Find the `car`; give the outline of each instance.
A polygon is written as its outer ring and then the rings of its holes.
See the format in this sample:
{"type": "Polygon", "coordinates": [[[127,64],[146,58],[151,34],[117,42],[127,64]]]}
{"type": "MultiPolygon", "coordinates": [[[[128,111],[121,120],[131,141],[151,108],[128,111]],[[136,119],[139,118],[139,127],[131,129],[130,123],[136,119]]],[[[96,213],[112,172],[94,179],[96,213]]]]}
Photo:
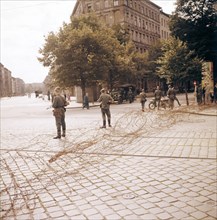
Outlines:
{"type": "Polygon", "coordinates": [[[134,101],[136,93],[136,89],[135,85],[131,84],[124,84],[117,86],[111,91],[111,95],[115,102],[116,100],[118,104],[122,104],[125,101],[131,103],[134,101]]]}

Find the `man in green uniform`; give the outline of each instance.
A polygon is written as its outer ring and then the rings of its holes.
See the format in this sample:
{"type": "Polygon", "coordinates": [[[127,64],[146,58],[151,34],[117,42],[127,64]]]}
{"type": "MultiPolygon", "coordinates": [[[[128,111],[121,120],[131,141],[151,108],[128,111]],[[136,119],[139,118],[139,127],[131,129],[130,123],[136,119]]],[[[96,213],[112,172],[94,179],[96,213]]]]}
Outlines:
{"type": "Polygon", "coordinates": [[[96,101],[101,102],[100,106],[103,120],[103,126],[100,128],[106,128],[106,115],[107,117],[109,127],[111,127],[111,117],[110,108],[110,104],[114,102],[113,98],[108,94],[107,95],[105,89],[102,89],[101,92],[101,94],[98,100],[96,101]]]}
{"type": "Polygon", "coordinates": [[[174,104],[175,96],[176,95],[174,89],[170,84],[168,87],[169,88],[167,92],[167,95],[169,99],[169,105],[172,110],[174,108],[174,104]]]}
{"type": "Polygon", "coordinates": [[[68,104],[63,96],[61,96],[61,91],[59,87],[56,87],[54,91],[54,97],[52,105],[53,109],[53,114],[55,118],[57,130],[57,136],[53,138],[56,139],[60,139],[61,137],[61,127],[62,129],[62,137],[65,137],[66,126],[65,119],[65,106],[68,104]]]}
{"type": "Polygon", "coordinates": [[[162,93],[158,85],[154,93],[155,99],[155,104],[158,108],[158,110],[159,110],[161,99],[162,93]]]}
{"type": "Polygon", "coordinates": [[[147,99],[146,98],[146,92],[145,94],[144,89],[142,89],[142,91],[139,96],[140,96],[140,100],[142,108],[143,113],[144,111],[145,103],[147,99]]]}

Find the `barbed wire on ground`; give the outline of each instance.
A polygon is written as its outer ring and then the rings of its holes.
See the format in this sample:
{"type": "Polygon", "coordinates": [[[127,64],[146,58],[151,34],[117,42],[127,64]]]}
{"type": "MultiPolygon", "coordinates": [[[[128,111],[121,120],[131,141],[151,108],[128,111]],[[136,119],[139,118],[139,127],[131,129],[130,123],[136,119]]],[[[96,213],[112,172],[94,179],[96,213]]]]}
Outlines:
{"type": "MultiPolygon", "coordinates": [[[[10,150],[1,155],[1,168],[4,172],[1,172],[1,189],[0,193],[1,201],[1,214],[2,220],[8,216],[15,216],[21,211],[26,214],[32,219],[34,210],[40,202],[40,195],[44,193],[50,187],[57,184],[65,178],[74,178],[78,181],[82,181],[81,170],[97,165],[100,171],[100,163],[106,155],[112,152],[117,152],[121,156],[128,146],[132,145],[142,137],[147,137],[153,135],[156,131],[168,129],[175,124],[184,120],[190,120],[189,114],[183,114],[182,111],[154,111],[146,110],[145,112],[137,111],[130,111],[122,115],[116,116],[115,122],[112,128],[106,129],[94,129],[90,128],[74,129],[68,131],[68,138],[60,142],[60,147],[53,151],[47,148],[52,148],[53,142],[47,139],[46,134],[36,136],[31,139],[26,146],[19,146],[17,151],[11,152],[10,150]],[[27,151],[35,147],[35,152],[27,151]]],[[[183,107],[183,111],[187,110],[183,107]]]]}

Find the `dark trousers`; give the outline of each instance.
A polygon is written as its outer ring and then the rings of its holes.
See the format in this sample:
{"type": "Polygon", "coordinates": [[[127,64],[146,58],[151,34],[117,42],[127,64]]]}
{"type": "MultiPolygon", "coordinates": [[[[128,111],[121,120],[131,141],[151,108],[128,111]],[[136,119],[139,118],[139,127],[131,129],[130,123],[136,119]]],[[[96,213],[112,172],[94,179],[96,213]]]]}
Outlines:
{"type": "Polygon", "coordinates": [[[65,116],[65,114],[61,115],[63,116],[55,116],[56,125],[57,129],[57,134],[60,135],[61,135],[61,127],[63,132],[64,133],[66,129],[65,116]]]}

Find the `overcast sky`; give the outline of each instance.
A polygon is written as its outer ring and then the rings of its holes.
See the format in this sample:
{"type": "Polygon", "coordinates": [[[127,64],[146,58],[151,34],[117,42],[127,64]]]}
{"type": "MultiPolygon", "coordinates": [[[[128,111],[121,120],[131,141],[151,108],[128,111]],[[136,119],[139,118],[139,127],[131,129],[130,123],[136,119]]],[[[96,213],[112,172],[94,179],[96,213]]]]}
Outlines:
{"type": "MultiPolygon", "coordinates": [[[[42,82],[48,73],[48,68],[43,67],[41,63],[40,64],[36,58],[40,56],[38,52],[39,48],[42,48],[44,43],[44,37],[51,31],[57,32],[64,22],[68,23],[75,4],[77,0],[59,0],[55,1],[47,0],[42,1],[34,0],[29,1],[25,0],[21,1],[17,0],[14,1],[10,0],[0,0],[1,8],[1,47],[0,62],[8,69],[12,72],[12,76],[23,79],[25,83],[42,82]]],[[[175,8],[174,4],[177,0],[154,0],[152,1],[161,7],[165,13],[171,13],[175,8]]]]}

